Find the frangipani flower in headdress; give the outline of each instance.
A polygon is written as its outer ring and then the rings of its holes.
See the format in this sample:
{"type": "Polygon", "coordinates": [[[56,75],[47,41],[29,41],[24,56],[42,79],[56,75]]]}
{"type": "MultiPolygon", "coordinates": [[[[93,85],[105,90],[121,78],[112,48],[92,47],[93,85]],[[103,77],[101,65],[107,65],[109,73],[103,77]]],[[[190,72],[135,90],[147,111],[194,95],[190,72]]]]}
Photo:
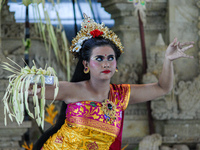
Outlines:
{"type": "Polygon", "coordinates": [[[72,44],[70,48],[70,51],[76,55],[78,54],[81,48],[84,41],[93,38],[98,37],[102,37],[111,41],[120,49],[121,53],[123,53],[123,47],[120,40],[116,34],[111,30],[108,29],[110,28],[105,27],[105,24],[103,23],[99,24],[95,22],[94,21],[94,20],[89,17],[85,14],[83,14],[84,18],[82,23],[81,24],[81,30],[78,32],[76,37],[72,40],[72,44]]]}

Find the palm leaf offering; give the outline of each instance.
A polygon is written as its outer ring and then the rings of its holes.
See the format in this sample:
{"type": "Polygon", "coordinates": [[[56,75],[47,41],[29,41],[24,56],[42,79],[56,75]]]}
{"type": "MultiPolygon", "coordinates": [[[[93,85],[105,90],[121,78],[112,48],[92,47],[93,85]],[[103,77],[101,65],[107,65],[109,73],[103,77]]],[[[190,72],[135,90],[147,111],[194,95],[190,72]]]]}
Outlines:
{"type": "Polygon", "coordinates": [[[2,65],[5,70],[12,72],[13,74],[9,76],[9,83],[4,96],[2,100],[3,100],[4,105],[5,125],[7,125],[7,114],[11,120],[12,122],[14,117],[19,125],[23,123],[24,117],[24,105],[27,112],[29,116],[36,120],[37,124],[43,128],[44,128],[45,102],[45,85],[53,85],[55,86],[54,95],[54,101],[58,93],[58,87],[59,81],[58,83],[58,78],[54,69],[50,67],[43,69],[41,68],[37,69],[34,60],[33,63],[34,65],[31,69],[27,66],[23,68],[13,61],[9,59],[9,60],[13,62],[18,67],[15,67],[4,61],[2,65]],[[29,110],[28,99],[30,85],[33,85],[33,89],[31,90],[33,95],[34,114],[29,110]],[[38,89],[38,85],[42,86],[41,87],[41,100],[39,101],[37,93],[38,89]]]}
{"type": "Polygon", "coordinates": [[[39,31],[40,36],[42,37],[44,42],[46,51],[49,53],[49,57],[51,55],[50,52],[51,52],[50,49],[52,48],[54,52],[57,62],[59,62],[66,71],[67,73],[67,80],[70,81],[70,63],[69,50],[69,46],[66,34],[62,24],[61,21],[58,10],[56,6],[56,5],[59,5],[60,1],[58,0],[57,0],[57,4],[56,3],[54,0],[50,0],[48,1],[52,3],[52,8],[51,10],[55,11],[57,18],[58,24],[56,30],[54,27],[51,22],[51,21],[47,7],[45,5],[45,0],[40,0],[41,3],[42,1],[42,10],[39,9],[38,4],[39,4],[37,0],[32,0],[34,5],[32,5],[33,7],[34,12],[36,12],[34,18],[38,25],[39,26],[35,26],[36,31],[39,31]],[[42,18],[41,17],[41,13],[43,13],[46,24],[43,24],[42,18]],[[58,34],[61,39],[58,39],[58,34]],[[67,63],[67,68],[66,66],[67,63]]]}

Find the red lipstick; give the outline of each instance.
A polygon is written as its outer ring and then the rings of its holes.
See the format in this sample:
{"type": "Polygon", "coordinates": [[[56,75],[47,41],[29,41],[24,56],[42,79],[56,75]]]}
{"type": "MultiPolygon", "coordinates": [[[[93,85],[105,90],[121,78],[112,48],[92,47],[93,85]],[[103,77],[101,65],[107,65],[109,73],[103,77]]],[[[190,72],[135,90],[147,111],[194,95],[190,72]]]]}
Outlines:
{"type": "Polygon", "coordinates": [[[107,74],[111,72],[110,70],[104,70],[103,73],[107,74]]]}

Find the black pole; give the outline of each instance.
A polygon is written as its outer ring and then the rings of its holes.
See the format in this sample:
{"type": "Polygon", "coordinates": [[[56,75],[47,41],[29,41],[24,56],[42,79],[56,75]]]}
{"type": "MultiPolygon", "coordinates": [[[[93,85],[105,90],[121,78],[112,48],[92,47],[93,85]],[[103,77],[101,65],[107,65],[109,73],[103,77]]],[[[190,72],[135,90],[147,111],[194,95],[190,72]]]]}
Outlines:
{"type": "Polygon", "coordinates": [[[75,4],[75,0],[72,0],[73,7],[74,19],[74,25],[75,35],[76,35],[78,31],[77,27],[76,16],[75,4]]]}
{"type": "Polygon", "coordinates": [[[97,16],[99,23],[101,23],[101,17],[100,19],[99,11],[97,5],[98,4],[97,0],[94,0],[95,4],[95,8],[97,16]]]}
{"type": "MultiPolygon", "coordinates": [[[[141,43],[142,53],[143,69],[143,73],[144,75],[147,71],[147,65],[146,50],[145,44],[144,29],[143,22],[142,22],[139,11],[138,12],[139,23],[140,35],[141,43]]],[[[148,117],[149,133],[151,134],[155,133],[154,123],[153,122],[153,118],[151,114],[152,113],[151,106],[151,101],[148,101],[147,104],[148,117]]]]}
{"type": "MultiPolygon", "coordinates": [[[[29,8],[30,7],[26,6],[26,10],[25,23],[25,34],[24,41],[26,42],[28,38],[29,39],[30,37],[30,32],[29,27],[30,29],[29,20],[29,8]]],[[[29,65],[29,48],[30,48],[27,44],[25,46],[24,57],[25,63],[24,62],[25,67],[27,65],[29,65]]],[[[28,142],[28,144],[30,140],[29,131],[30,130],[29,128],[25,134],[24,132],[24,140],[28,142]]],[[[24,120],[26,121],[31,119],[30,118],[26,110],[25,112],[25,116],[24,120]]]]}
{"type": "Polygon", "coordinates": [[[82,10],[81,9],[79,0],[77,0],[78,9],[79,9],[81,16],[82,19],[84,19],[82,10]]]}
{"type": "MultiPolygon", "coordinates": [[[[26,6],[26,11],[25,26],[25,43],[27,40],[28,39],[30,38],[30,31],[29,16],[29,8],[30,7],[26,6]]],[[[26,66],[26,64],[29,65],[29,46],[27,45],[26,44],[25,49],[24,55],[26,66]]]]}

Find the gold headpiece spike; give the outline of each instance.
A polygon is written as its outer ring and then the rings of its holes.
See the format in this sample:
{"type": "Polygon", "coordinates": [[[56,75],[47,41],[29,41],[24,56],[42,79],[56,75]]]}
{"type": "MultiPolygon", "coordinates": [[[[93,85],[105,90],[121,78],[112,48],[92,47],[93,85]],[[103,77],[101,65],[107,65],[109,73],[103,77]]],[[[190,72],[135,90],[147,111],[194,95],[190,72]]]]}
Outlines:
{"type": "Polygon", "coordinates": [[[83,30],[87,32],[88,34],[88,31],[91,31],[86,28],[91,28],[91,25],[92,27],[95,23],[94,20],[89,17],[84,13],[83,16],[84,18],[82,23],[81,24],[81,30],[83,30]]]}
{"type": "Polygon", "coordinates": [[[89,18],[84,12],[83,15],[84,19],[88,19],[89,18]]]}

